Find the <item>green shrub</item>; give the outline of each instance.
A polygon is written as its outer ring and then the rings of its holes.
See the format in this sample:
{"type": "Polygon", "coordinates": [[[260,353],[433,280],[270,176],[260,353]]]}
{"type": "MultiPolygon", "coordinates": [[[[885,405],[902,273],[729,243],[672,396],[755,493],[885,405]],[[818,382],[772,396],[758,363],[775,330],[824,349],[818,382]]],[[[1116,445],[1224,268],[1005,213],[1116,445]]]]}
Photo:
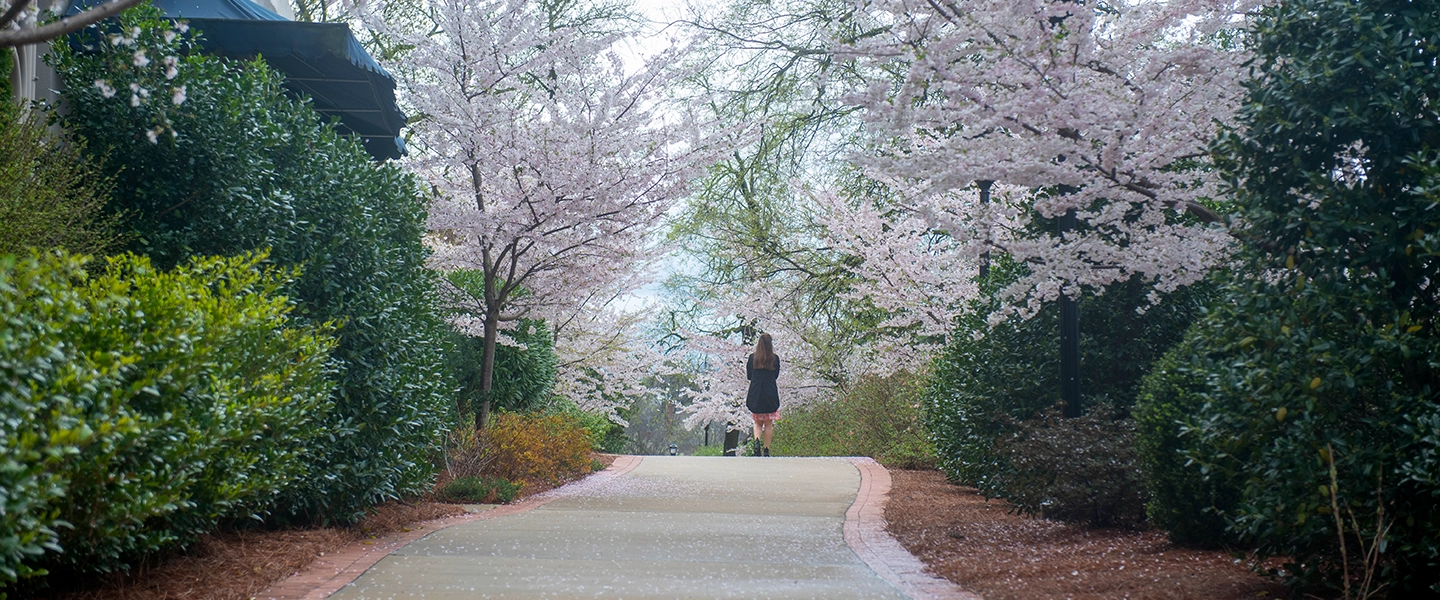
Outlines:
{"type": "Polygon", "coordinates": [[[57,566],[86,571],[123,569],[140,555],[187,543],[224,520],[264,515],[287,489],[309,476],[307,456],[322,448],[326,436],[316,427],[330,408],[329,351],[334,346],[325,326],[294,328],[288,316],[293,306],[279,293],[287,281],[285,272],[256,268],[263,256],[193,260],[170,272],[155,270],[144,257],[113,257],[98,276],[86,275],[79,261],[65,255],[35,255],[0,262],[0,306],[8,326],[0,368],[0,438],[3,442],[4,517],[0,519],[0,571],[6,580],[37,574],[36,567],[57,566]]]}
{"type": "Polygon", "coordinates": [[[508,503],[512,501],[524,485],[518,483],[514,483],[498,477],[475,477],[471,476],[453,480],[445,485],[440,495],[442,500],[454,502],[485,503],[508,503]]]}
{"type": "Polygon", "coordinates": [[[121,31],[141,30],[132,47],[93,30],[75,40],[89,49],[60,43],[54,53],[57,70],[71,82],[105,81],[123,95],[106,99],[98,85],[75,85],[65,88],[63,122],[85,141],[86,155],[114,179],[111,210],[122,215],[134,248],[162,265],[176,264],[195,254],[230,255],[269,246],[274,264],[304,268],[285,291],[297,302],[294,318],[305,323],[338,322],[335,409],[319,428],[331,441],[310,454],[314,476],[291,488],[282,510],[308,520],[351,521],[382,500],[428,491],[433,483],[433,454],[452,415],[449,395],[454,387],[443,366],[443,328],[432,299],[433,281],[423,265],[428,253],[423,243],[425,215],[415,180],[395,164],[374,164],[356,139],[343,137],[306,103],[284,94],[281,77],[260,61],[241,63],[190,53],[186,35],[165,41],[166,26],[154,10],[139,6],[120,17],[121,31]],[[153,93],[133,105],[123,99],[132,83],[153,93]],[[176,78],[168,79],[161,58],[180,55],[176,78]],[[178,106],[171,103],[171,92],[183,86],[189,97],[178,106]],[[147,67],[134,66],[137,49],[153,59],[147,67]]]}
{"type": "Polygon", "coordinates": [[[869,456],[892,468],[930,468],[934,466],[934,455],[920,421],[919,400],[920,378],[907,373],[899,373],[886,378],[863,377],[838,398],[828,402],[818,403],[783,410],[772,443],[773,452],[785,456],[869,456]]]}
{"type": "MultiPolygon", "coordinates": [[[[723,456],[723,448],[720,446],[697,446],[691,456],[717,456],[715,457],[723,456]]],[[[774,441],[772,438],[772,444],[774,441]]]]}
{"type": "MultiPolygon", "coordinates": [[[[1142,314],[1135,309],[1146,304],[1147,289],[1142,282],[1132,281],[1109,288],[1103,295],[1087,295],[1080,301],[1080,386],[1092,424],[1075,423],[1073,429],[1049,423],[1042,415],[1059,404],[1058,307],[1049,304],[1027,321],[1012,319],[990,328],[984,317],[995,305],[982,305],[960,321],[952,341],[934,362],[923,398],[924,422],[936,449],[941,469],[954,481],[977,487],[984,496],[1006,498],[1023,510],[1055,515],[1095,515],[1103,521],[1126,521],[1143,509],[1144,496],[1123,495],[1126,505],[1095,511],[1099,498],[1086,500],[1071,492],[1084,483],[1069,480],[1071,466],[1059,461],[1048,466],[1027,460],[1024,473],[1017,473],[1011,457],[999,452],[1001,439],[1052,440],[1067,437],[1117,452],[1111,480],[1126,480],[1134,471],[1131,449],[1113,440],[1088,437],[1115,428],[1126,429],[1141,379],[1155,360],[1180,339],[1208,290],[1197,288],[1178,291],[1142,314]],[[1106,417],[1087,408],[1103,405],[1106,417]],[[1031,427],[1048,428],[1040,438],[1031,427]],[[1121,420],[1101,427],[1104,419],[1121,420]],[[1080,502],[1074,507],[1056,502],[1080,502]]],[[[999,257],[985,286],[990,290],[1011,281],[1021,267],[999,257]]],[[[1096,465],[1104,464],[1106,458],[1086,455],[1096,465]]]]}
{"type": "Polygon", "coordinates": [[[1134,423],[1130,419],[1118,418],[1107,404],[1097,403],[1078,418],[1063,418],[1058,409],[1048,409],[1034,419],[1012,425],[1010,433],[995,440],[994,455],[1006,468],[1000,473],[998,486],[1007,491],[1006,498],[1021,511],[1069,521],[1083,522],[1099,526],[1137,526],[1145,520],[1145,489],[1134,451],[1134,423]]]}
{"type": "Polygon", "coordinates": [[[1225,296],[1187,337],[1196,345],[1189,364],[1205,376],[1204,403],[1193,419],[1196,435],[1190,457],[1243,491],[1237,506],[1227,514],[1242,538],[1260,555],[1288,557],[1284,574],[1288,582],[1363,597],[1367,580],[1386,587],[1392,597],[1433,597],[1440,593],[1440,317],[1440,108],[1440,71],[1435,68],[1440,9],[1434,2],[1319,0],[1294,0],[1266,7],[1254,18],[1250,43],[1256,58],[1236,128],[1216,145],[1217,164],[1232,183],[1243,226],[1236,233],[1244,242],[1238,266],[1222,276],[1225,296]],[[1378,537],[1383,539],[1372,561],[1364,559],[1378,537]]]}
{"type": "Polygon", "coordinates": [[[626,442],[624,426],[617,423],[606,414],[583,410],[572,401],[557,397],[552,404],[544,412],[548,414],[562,414],[576,419],[585,431],[591,450],[599,452],[617,453],[622,450],[626,442]]]}
{"type": "Polygon", "coordinates": [[[116,244],[113,222],[102,217],[107,180],[81,157],[80,153],[67,139],[50,131],[44,124],[45,114],[37,110],[32,113],[9,101],[8,94],[0,103],[0,255],[21,254],[28,248],[61,248],[76,254],[106,252],[116,244]]]}
{"type": "Polygon", "coordinates": [[[1193,364],[1195,343],[1180,343],[1162,358],[1145,378],[1133,413],[1136,426],[1136,451],[1150,499],[1146,507],[1151,524],[1168,532],[1172,541],[1181,544],[1204,547],[1232,546],[1239,543],[1223,517],[1237,505],[1240,491],[1234,483],[1218,476],[1213,477],[1186,455],[1196,444],[1194,419],[1204,407],[1206,390],[1203,371],[1193,364]]]}

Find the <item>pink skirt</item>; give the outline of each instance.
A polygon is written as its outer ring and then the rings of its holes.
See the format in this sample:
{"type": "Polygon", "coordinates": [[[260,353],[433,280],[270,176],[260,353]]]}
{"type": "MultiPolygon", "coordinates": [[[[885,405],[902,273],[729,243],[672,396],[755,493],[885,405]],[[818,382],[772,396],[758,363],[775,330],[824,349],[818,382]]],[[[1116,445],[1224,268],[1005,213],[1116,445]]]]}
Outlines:
{"type": "Polygon", "coordinates": [[[766,423],[775,423],[778,418],[780,413],[778,411],[771,413],[752,413],[752,418],[757,424],[766,423]]]}

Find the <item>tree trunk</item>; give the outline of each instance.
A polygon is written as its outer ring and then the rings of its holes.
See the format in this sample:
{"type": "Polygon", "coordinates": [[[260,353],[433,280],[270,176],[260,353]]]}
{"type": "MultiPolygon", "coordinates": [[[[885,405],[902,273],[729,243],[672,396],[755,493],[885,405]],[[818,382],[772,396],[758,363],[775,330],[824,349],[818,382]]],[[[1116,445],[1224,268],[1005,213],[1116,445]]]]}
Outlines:
{"type": "Polygon", "coordinates": [[[481,404],[476,416],[476,432],[482,431],[488,424],[491,407],[491,394],[493,386],[495,354],[498,336],[499,318],[498,308],[488,307],[484,323],[483,344],[481,363],[481,404]]]}

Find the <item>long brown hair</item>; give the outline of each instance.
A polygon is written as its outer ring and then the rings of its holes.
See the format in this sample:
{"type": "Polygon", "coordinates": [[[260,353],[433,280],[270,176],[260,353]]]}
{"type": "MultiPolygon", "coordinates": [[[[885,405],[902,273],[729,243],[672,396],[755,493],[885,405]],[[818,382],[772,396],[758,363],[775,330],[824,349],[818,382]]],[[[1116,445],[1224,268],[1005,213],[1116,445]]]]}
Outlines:
{"type": "Polygon", "coordinates": [[[767,370],[777,370],[778,360],[773,348],[772,338],[770,334],[764,333],[759,336],[753,354],[753,359],[752,364],[755,368],[767,370]]]}

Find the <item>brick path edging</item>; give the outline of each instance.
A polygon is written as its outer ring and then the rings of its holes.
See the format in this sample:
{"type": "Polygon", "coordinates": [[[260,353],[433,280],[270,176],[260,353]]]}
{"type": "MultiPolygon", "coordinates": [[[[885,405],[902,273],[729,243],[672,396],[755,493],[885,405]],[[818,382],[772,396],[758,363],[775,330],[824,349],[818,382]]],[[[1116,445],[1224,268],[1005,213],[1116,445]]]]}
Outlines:
{"type": "MultiPolygon", "coordinates": [[[[340,551],[319,557],[303,570],[275,584],[256,596],[260,600],[322,600],[349,584],[386,556],[406,545],[442,529],[466,523],[528,512],[564,496],[566,485],[551,491],[536,495],[514,504],[498,506],[484,512],[454,516],[415,524],[413,530],[351,545],[340,551]]],[[[586,482],[593,485],[598,480],[614,479],[627,473],[640,464],[642,456],[619,456],[608,468],[576,483],[586,482]]]]}
{"type": "Polygon", "coordinates": [[[924,565],[887,532],[884,511],[891,485],[891,478],[888,470],[871,458],[858,457],[848,459],[860,471],[861,483],[854,502],[847,511],[843,529],[845,542],[878,576],[914,600],[983,600],[980,595],[964,590],[949,581],[927,573],[924,565]]]}

